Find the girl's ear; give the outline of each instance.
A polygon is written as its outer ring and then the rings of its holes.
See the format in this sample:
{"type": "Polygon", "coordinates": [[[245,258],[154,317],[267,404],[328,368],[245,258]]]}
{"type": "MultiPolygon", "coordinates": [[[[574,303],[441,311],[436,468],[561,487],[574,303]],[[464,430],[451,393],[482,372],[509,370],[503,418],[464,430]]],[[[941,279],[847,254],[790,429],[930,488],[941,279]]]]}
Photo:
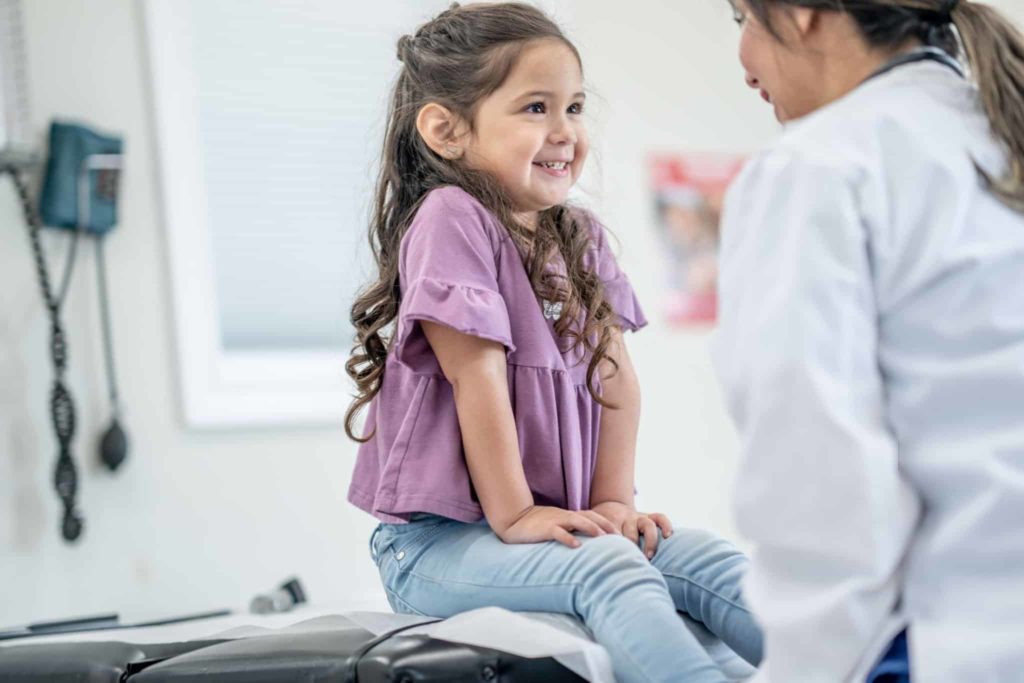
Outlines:
{"type": "Polygon", "coordinates": [[[444,106],[436,103],[428,103],[421,108],[416,119],[416,126],[418,133],[431,150],[443,158],[453,160],[461,158],[464,152],[462,136],[458,134],[459,117],[444,106]]]}

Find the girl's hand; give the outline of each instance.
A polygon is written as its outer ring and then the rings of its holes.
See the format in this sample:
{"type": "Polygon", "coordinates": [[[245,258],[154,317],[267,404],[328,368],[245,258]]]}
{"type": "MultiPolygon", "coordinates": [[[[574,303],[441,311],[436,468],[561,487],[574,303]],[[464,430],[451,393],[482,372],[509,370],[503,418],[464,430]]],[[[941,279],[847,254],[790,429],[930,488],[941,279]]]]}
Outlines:
{"type": "Polygon", "coordinates": [[[614,525],[604,517],[592,511],[573,512],[555,507],[539,506],[532,506],[511,525],[501,533],[497,534],[503,542],[511,544],[539,543],[554,540],[572,548],[579,547],[580,541],[572,535],[573,530],[593,537],[619,533],[614,525]]]}
{"type": "Polygon", "coordinates": [[[591,511],[600,515],[612,523],[621,534],[629,538],[635,543],[639,544],[639,538],[642,534],[645,540],[644,547],[645,553],[649,559],[653,558],[659,541],[658,530],[660,528],[665,539],[672,535],[672,524],[665,514],[657,513],[639,513],[633,507],[618,502],[608,501],[594,506],[591,511]]]}

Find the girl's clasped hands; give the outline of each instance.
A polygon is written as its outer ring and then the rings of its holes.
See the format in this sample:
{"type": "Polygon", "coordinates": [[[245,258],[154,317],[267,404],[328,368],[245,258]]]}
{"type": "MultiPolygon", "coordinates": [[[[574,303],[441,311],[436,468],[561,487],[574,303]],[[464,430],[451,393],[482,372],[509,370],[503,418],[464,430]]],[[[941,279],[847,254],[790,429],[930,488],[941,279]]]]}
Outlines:
{"type": "Polygon", "coordinates": [[[616,501],[605,501],[588,510],[571,511],[555,507],[535,505],[523,510],[509,525],[494,531],[503,542],[513,544],[533,543],[556,541],[573,548],[579,547],[580,541],[573,533],[594,537],[610,534],[626,536],[638,544],[643,536],[645,554],[650,560],[656,552],[660,534],[666,538],[672,535],[672,523],[663,513],[644,513],[636,511],[633,507],[616,501]]]}

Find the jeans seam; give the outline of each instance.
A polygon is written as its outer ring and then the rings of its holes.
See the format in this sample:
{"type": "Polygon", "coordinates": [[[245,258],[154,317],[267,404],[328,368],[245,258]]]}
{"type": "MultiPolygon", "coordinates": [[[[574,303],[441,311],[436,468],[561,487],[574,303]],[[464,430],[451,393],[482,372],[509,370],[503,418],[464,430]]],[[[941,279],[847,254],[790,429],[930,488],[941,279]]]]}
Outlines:
{"type": "MultiPolygon", "coordinates": [[[[620,653],[628,660],[634,671],[638,673],[642,672],[642,668],[638,665],[637,661],[627,649],[623,648],[620,653]]],[[[644,674],[645,680],[653,682],[655,680],[644,674]]],[[[686,628],[681,621],[680,623],[681,628],[686,628]]],[[[610,652],[609,654],[609,660],[610,658],[610,652]]]]}
{"type": "MultiPolygon", "coordinates": [[[[585,627],[589,629],[591,633],[591,639],[608,652],[606,648],[594,639],[592,629],[580,615],[577,605],[577,595],[580,584],[573,584],[573,592],[571,596],[571,600],[574,616],[582,622],[585,627]]],[[[643,670],[641,668],[628,650],[623,649],[622,653],[628,660],[634,671],[639,672],[643,670]]],[[[645,676],[646,681],[653,681],[653,679],[645,676]]],[[[610,652],[609,657],[610,660],[610,652]]]]}
{"type": "MultiPolygon", "coordinates": [[[[434,534],[445,524],[446,520],[439,520],[437,521],[432,521],[428,524],[424,524],[412,530],[404,529],[401,531],[392,533],[390,538],[386,538],[378,554],[382,555],[386,551],[391,550],[393,553],[396,546],[401,550],[407,550],[409,547],[433,537],[426,534],[434,534]]],[[[388,527],[395,526],[409,527],[417,522],[401,525],[387,525],[388,527]]]]}
{"type": "Polygon", "coordinates": [[[395,591],[388,589],[385,585],[385,592],[397,602],[409,609],[412,612],[419,616],[423,616],[427,617],[431,616],[413,606],[406,600],[397,595],[395,591]]]}
{"type": "Polygon", "coordinates": [[[375,547],[375,542],[381,530],[381,526],[377,525],[371,534],[369,541],[370,556],[374,563],[379,565],[379,556],[380,554],[375,547]]]}
{"type": "Polygon", "coordinates": [[[662,572],[663,576],[679,580],[687,583],[713,596],[735,608],[749,614],[749,610],[743,605],[737,603],[731,599],[726,597],[694,580],[689,578],[680,576],[666,572],[662,572]]]}
{"type": "Polygon", "coordinates": [[[429,541],[441,532],[446,522],[443,521],[427,525],[413,533],[410,538],[395,537],[389,547],[392,552],[410,552],[409,548],[420,545],[429,541]]]}
{"type": "Polygon", "coordinates": [[[578,589],[580,584],[571,582],[566,583],[532,584],[528,586],[521,584],[510,585],[482,584],[448,579],[442,580],[420,574],[413,570],[402,570],[400,566],[400,571],[408,575],[439,585],[452,584],[462,586],[469,586],[477,588],[495,588],[504,589],[527,588],[532,589],[562,587],[570,587],[574,589],[578,589]]]}

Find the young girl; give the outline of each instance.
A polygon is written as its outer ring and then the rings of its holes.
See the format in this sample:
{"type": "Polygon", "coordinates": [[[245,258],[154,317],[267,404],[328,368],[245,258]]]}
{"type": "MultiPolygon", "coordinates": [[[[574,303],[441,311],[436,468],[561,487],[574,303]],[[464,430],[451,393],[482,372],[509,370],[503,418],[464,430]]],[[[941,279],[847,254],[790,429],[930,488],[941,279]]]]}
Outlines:
{"type": "Polygon", "coordinates": [[[522,4],[483,4],[449,9],[397,44],[401,70],[391,103],[370,237],[380,272],[352,308],[359,343],[347,369],[361,390],[346,418],[349,437],[359,409],[370,406],[349,496],[351,502],[382,520],[370,542],[390,603],[399,612],[445,617],[491,604],[513,610],[562,612],[579,616],[609,652],[620,681],[724,681],[725,677],[679,618],[677,610],[690,614],[752,664],[760,660],[761,638],[741,600],[739,586],[747,560],[725,542],[700,531],[675,530],[663,515],[638,513],[633,507],[635,442],[639,412],[639,387],[620,333],[647,323],[632,290],[608,248],[603,229],[592,217],[563,204],[586,159],[588,143],[582,115],[585,100],[579,54],[554,24],[537,9],[522,4]]]}

